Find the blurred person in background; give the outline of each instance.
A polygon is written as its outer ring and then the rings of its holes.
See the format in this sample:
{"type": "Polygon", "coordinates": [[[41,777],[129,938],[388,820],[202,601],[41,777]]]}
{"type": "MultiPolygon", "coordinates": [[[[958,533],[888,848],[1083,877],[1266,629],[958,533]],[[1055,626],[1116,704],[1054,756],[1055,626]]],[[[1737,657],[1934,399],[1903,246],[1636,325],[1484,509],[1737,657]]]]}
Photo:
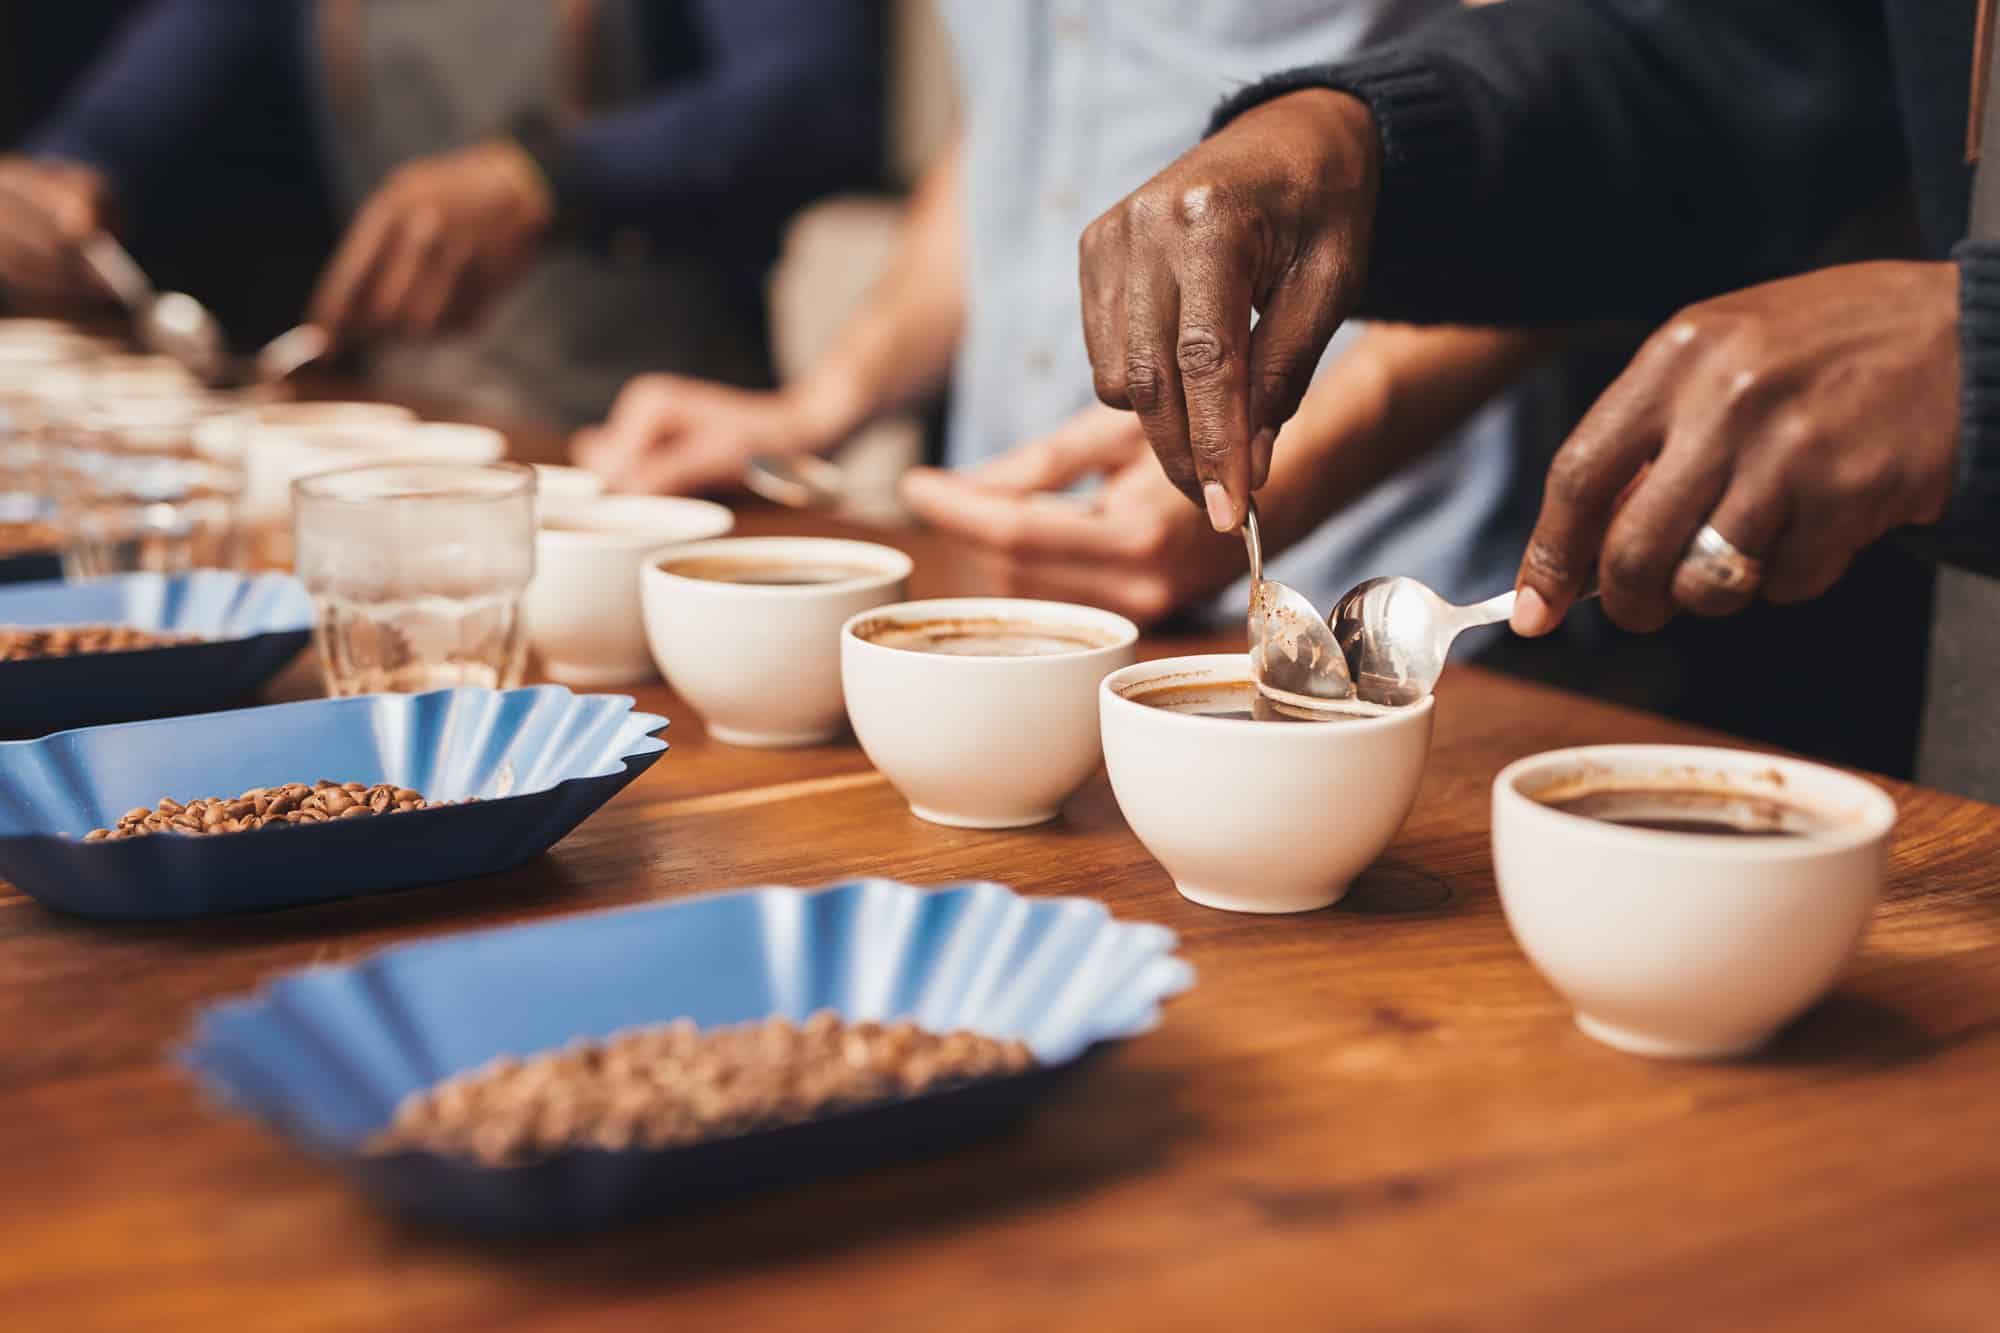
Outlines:
{"type": "MultiPolygon", "coordinates": [[[[1210,532],[1153,465],[1135,419],[1095,406],[1076,289],[1076,237],[1091,217],[1198,139],[1210,105],[1264,71],[1330,48],[1353,51],[1451,5],[1380,0],[1123,0],[1116,4],[1063,0],[945,0],[939,6],[957,53],[964,131],[917,185],[889,272],[816,368],[782,390],[751,392],[680,374],[647,374],[627,387],[605,424],[576,437],[576,457],[620,490],[684,493],[732,486],[752,456],[828,451],[869,423],[950,388],[944,470],[922,469],[905,478],[904,497],[916,514],[975,548],[993,592],[1093,602],[1148,622],[1204,605],[1241,620],[1243,589],[1210,600],[1244,573],[1242,542],[1210,532]],[[1094,484],[1086,504],[1044,494],[1094,484]]],[[[1534,488],[1556,434],[1519,394],[1486,404],[1542,353],[1544,339],[1483,330],[1377,328],[1354,332],[1330,353],[1306,406],[1292,425],[1262,506],[1267,549],[1290,548],[1271,570],[1323,605],[1367,575],[1414,572],[1463,600],[1504,588],[1532,514],[1534,488]]]]}
{"type": "Polygon", "coordinates": [[[77,244],[98,226],[147,238],[197,243],[199,220],[228,202],[257,200],[252,181],[293,204],[310,192],[343,224],[301,313],[359,354],[382,389],[426,394],[486,412],[571,426],[600,418],[633,373],[662,367],[736,385],[770,383],[763,283],[787,217],[818,194],[872,180],[882,140],[879,7],[865,0],[158,0],[124,30],[18,153],[0,157],[0,288],[20,307],[79,310],[103,298],[78,259],[77,244]]]}

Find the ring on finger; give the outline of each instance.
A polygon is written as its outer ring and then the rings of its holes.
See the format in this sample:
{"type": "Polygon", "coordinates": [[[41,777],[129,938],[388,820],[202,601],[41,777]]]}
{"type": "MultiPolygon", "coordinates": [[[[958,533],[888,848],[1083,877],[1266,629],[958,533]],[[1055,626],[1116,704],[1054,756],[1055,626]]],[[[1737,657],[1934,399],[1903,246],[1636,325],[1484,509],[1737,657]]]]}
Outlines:
{"type": "Polygon", "coordinates": [[[1695,535],[1682,559],[1682,568],[1698,580],[1722,591],[1735,592],[1749,591],[1762,583],[1765,573],[1764,565],[1760,560],[1743,552],[1711,525],[1704,524],[1695,535]]]}

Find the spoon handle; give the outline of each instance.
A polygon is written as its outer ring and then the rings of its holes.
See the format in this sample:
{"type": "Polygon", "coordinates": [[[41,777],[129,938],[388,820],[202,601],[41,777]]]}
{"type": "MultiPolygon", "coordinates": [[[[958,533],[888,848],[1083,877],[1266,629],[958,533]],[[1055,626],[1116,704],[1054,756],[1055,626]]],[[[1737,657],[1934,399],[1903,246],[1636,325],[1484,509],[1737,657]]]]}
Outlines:
{"type": "Polygon", "coordinates": [[[1255,585],[1262,582],[1262,567],[1263,563],[1260,522],[1254,497],[1247,497],[1245,518],[1241,529],[1247,550],[1251,582],[1254,596],[1255,585]]]}
{"type": "MultiPolygon", "coordinates": [[[[1460,631],[1510,620],[1514,609],[1517,595],[1516,591],[1511,590],[1481,602],[1459,609],[1460,631]]],[[[1580,602],[1596,598],[1600,592],[1594,569],[1576,600],[1580,602]]]]}
{"type": "Polygon", "coordinates": [[[154,292],[152,283],[127,250],[107,233],[97,230],[81,246],[81,257],[92,271],[120,302],[135,314],[142,312],[152,299],[154,292]]]}

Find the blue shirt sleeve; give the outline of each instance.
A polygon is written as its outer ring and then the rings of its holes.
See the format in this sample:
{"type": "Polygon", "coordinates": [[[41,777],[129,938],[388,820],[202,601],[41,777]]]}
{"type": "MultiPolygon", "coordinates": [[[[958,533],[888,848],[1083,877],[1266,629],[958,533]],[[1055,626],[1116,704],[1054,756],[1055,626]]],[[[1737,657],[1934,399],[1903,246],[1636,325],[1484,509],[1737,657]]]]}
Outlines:
{"type": "Polygon", "coordinates": [[[24,147],[33,155],[85,162],[107,173],[122,206],[135,214],[147,211],[194,157],[255,148],[260,132],[290,132],[297,118],[284,114],[297,100],[300,75],[295,29],[298,7],[283,0],[155,0],[116,37],[24,147]]]}
{"type": "Polygon", "coordinates": [[[877,169],[883,132],[882,38],[879,5],[870,0],[692,0],[686,12],[704,56],[694,73],[662,86],[641,103],[597,117],[562,136],[522,135],[553,186],[559,215],[568,228],[594,233],[631,225],[655,235],[713,237],[717,226],[754,232],[774,228],[801,205],[832,190],[868,183],[877,169]]]}

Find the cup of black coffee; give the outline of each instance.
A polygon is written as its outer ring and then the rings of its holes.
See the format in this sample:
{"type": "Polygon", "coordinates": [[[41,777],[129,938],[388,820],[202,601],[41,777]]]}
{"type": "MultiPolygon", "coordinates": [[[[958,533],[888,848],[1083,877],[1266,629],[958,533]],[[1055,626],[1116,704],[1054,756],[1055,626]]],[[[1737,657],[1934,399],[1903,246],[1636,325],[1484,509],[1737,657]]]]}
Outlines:
{"type": "Polygon", "coordinates": [[[841,626],[854,614],[904,598],[913,563],[906,554],[887,546],[835,538],[725,538],[686,544],[654,553],[642,569],[642,596],[648,640],[655,661],[671,686],[705,717],[710,736],[730,744],[765,747],[818,744],[840,735],[845,719],[841,680],[841,626]]]}
{"type": "Polygon", "coordinates": [[[1657,1057],[1716,1058],[1757,1050],[1834,985],[1865,932],[1879,896],[1896,805],[1881,789],[1865,779],[1807,762],[1745,751],[1699,747],[1633,745],[1589,747],[1534,756],[1504,768],[1493,787],[1493,846],[1501,901],[1511,930],[1533,963],[1574,1008],[1576,1024],[1590,1036],[1627,1051],[1657,1057]]]}
{"type": "Polygon", "coordinates": [[[1129,619],[1096,608],[1035,600],[962,598],[912,602],[870,610],[851,617],[841,632],[842,677],[853,730],[871,760],[901,792],[918,818],[958,827],[1005,828],[1047,822],[1097,767],[1102,754],[1095,721],[1095,689],[1104,676],[1132,662],[1139,630],[1129,619]]]}

